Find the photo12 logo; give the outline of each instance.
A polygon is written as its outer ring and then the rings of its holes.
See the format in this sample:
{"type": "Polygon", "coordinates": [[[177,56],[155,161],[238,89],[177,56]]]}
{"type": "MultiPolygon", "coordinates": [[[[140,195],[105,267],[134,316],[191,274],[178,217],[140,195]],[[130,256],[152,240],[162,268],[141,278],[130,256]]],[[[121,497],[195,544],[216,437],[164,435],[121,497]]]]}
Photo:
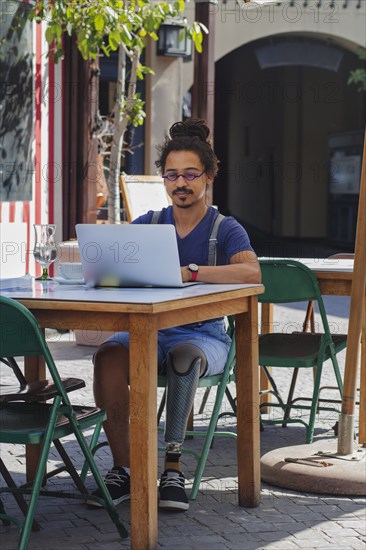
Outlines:
{"type": "Polygon", "coordinates": [[[139,254],[140,246],[135,242],[130,241],[125,243],[115,242],[106,248],[104,250],[97,242],[90,242],[83,246],[81,251],[81,255],[84,260],[89,263],[96,263],[104,259],[106,260],[112,258],[113,263],[140,263],[139,254]]]}
{"type": "MultiPolygon", "coordinates": [[[[217,15],[220,19],[221,23],[247,23],[251,24],[256,23],[279,23],[282,21],[289,23],[298,23],[301,19],[305,18],[314,23],[334,24],[339,22],[338,15],[345,2],[344,0],[329,0],[325,1],[317,0],[287,0],[280,2],[274,2],[262,0],[229,0],[225,2],[218,2],[214,4],[210,4],[210,10],[212,14],[217,15]]],[[[360,0],[354,0],[360,4],[360,0]]]]}

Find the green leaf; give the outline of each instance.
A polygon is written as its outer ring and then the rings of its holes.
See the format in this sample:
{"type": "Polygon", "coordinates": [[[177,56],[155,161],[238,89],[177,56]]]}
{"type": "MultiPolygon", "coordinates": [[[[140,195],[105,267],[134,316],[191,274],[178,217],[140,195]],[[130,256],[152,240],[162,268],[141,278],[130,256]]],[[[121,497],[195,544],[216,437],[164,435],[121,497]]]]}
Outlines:
{"type": "Polygon", "coordinates": [[[124,32],[124,34],[128,39],[130,41],[132,40],[132,36],[126,24],[124,24],[123,23],[122,28],[124,32]]]}
{"type": "Polygon", "coordinates": [[[175,9],[179,12],[180,12],[184,11],[185,7],[185,3],[184,0],[177,0],[173,5],[175,9]]]}
{"type": "Polygon", "coordinates": [[[104,29],[105,23],[103,16],[100,14],[98,14],[94,19],[94,24],[95,28],[97,31],[101,31],[104,29]]]}
{"type": "Polygon", "coordinates": [[[56,64],[65,57],[62,50],[60,49],[55,52],[53,56],[54,61],[56,64]]]}
{"type": "Polygon", "coordinates": [[[192,32],[192,38],[195,48],[198,53],[202,53],[202,42],[203,38],[201,30],[198,34],[194,29],[192,32]]]}
{"type": "Polygon", "coordinates": [[[81,30],[81,31],[77,33],[77,38],[78,42],[82,42],[86,37],[86,32],[85,30],[81,30]]]}
{"type": "Polygon", "coordinates": [[[358,51],[358,56],[360,60],[366,60],[366,48],[362,47],[360,47],[358,51]]]}
{"type": "Polygon", "coordinates": [[[192,32],[192,39],[194,43],[196,48],[197,48],[197,45],[201,45],[203,40],[203,36],[201,31],[200,31],[197,33],[194,29],[192,32]]]}
{"type": "Polygon", "coordinates": [[[200,43],[194,42],[195,44],[195,48],[198,53],[202,53],[203,49],[202,51],[202,45],[200,43]]]}
{"type": "Polygon", "coordinates": [[[101,45],[101,49],[108,58],[110,55],[111,48],[110,47],[103,44],[101,45]]]}
{"type": "Polygon", "coordinates": [[[139,63],[137,69],[143,74],[148,74],[155,75],[155,73],[150,67],[142,65],[143,64],[139,63]]]}
{"type": "Polygon", "coordinates": [[[347,84],[354,84],[358,85],[357,90],[361,92],[362,91],[366,91],[366,69],[362,68],[359,68],[352,71],[351,72],[349,77],[347,81],[347,84]]]}
{"type": "Polygon", "coordinates": [[[83,42],[78,42],[78,47],[81,54],[84,60],[87,60],[89,56],[88,54],[87,41],[85,40],[81,41],[83,42]]]}
{"type": "Polygon", "coordinates": [[[45,33],[45,37],[48,44],[51,44],[54,39],[54,35],[53,31],[51,27],[47,27],[45,33]]]}
{"type": "Polygon", "coordinates": [[[153,16],[151,14],[146,18],[145,25],[145,29],[150,33],[154,31],[155,23],[153,16]]]}
{"type": "Polygon", "coordinates": [[[114,51],[116,51],[118,48],[121,40],[120,33],[117,32],[119,31],[112,31],[109,35],[108,40],[110,48],[114,51]]]}
{"type": "Polygon", "coordinates": [[[54,24],[52,25],[52,29],[54,33],[54,35],[58,38],[60,38],[62,34],[62,29],[60,24],[54,24]]]}

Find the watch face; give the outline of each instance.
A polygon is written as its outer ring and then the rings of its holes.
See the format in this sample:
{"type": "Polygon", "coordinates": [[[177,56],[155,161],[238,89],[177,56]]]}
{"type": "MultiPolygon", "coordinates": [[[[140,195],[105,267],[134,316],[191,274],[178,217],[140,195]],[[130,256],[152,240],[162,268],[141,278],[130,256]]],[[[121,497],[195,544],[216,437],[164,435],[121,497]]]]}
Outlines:
{"type": "Polygon", "coordinates": [[[198,265],[193,263],[188,265],[188,269],[192,272],[198,272],[199,270],[198,266],[196,266],[198,265]]]}

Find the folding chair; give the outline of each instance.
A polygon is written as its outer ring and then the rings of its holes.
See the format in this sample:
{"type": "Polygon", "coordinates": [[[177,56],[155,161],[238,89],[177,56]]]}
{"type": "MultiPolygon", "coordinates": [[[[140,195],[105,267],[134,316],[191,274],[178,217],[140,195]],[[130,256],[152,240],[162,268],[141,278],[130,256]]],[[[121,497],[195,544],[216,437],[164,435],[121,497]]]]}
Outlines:
{"type": "MultiPolygon", "coordinates": [[[[306,311],[305,316],[303,323],[302,330],[304,332],[310,332],[314,334],[316,332],[315,323],[314,300],[309,300],[306,311]]],[[[294,369],[293,375],[291,381],[289,393],[289,399],[291,400],[294,393],[298,374],[298,369],[294,369]]],[[[334,254],[328,257],[328,259],[354,259],[354,253],[342,253],[344,252],[334,254]]],[[[323,390],[338,390],[338,386],[324,386],[319,388],[319,396],[323,390]]],[[[338,430],[338,420],[333,427],[336,435],[338,430]]],[[[316,368],[314,366],[314,379],[315,381],[316,368]]],[[[333,401],[338,403],[341,401],[333,401]]]]}
{"type": "Polygon", "coordinates": [[[26,385],[0,386],[0,443],[12,444],[41,445],[41,452],[35,478],[32,482],[18,487],[1,459],[0,470],[8,486],[0,487],[0,494],[7,492],[13,493],[25,517],[23,525],[13,516],[8,515],[0,501],[0,519],[7,523],[13,522],[21,529],[19,550],[26,550],[32,526],[37,528],[38,524],[34,524],[35,511],[39,496],[62,496],[68,498],[81,498],[85,501],[94,498],[104,504],[121,537],[126,538],[128,534],[119,517],[82,432],[92,427],[100,427],[105,418],[105,412],[95,407],[71,406],[67,392],[80,386],[80,379],[71,379],[69,384],[63,384],[41,330],[31,312],[14,300],[0,296],[0,355],[8,360],[20,356],[38,355],[43,356],[52,380],[26,385]],[[87,463],[91,470],[95,480],[103,495],[103,500],[90,495],[61,443],[60,439],[70,435],[75,436],[87,463]],[[79,490],[80,495],[73,495],[59,491],[50,491],[41,489],[44,480],[59,473],[62,469],[67,470],[79,490]],[[46,466],[52,442],[64,461],[65,467],[46,474],[46,466]],[[28,505],[23,498],[22,494],[31,494],[28,505]]]}
{"type": "Polygon", "coordinates": [[[339,393],[342,395],[342,382],[336,355],[346,347],[347,336],[342,334],[331,335],[325,309],[317,280],[311,270],[302,263],[292,260],[260,260],[262,275],[262,282],[265,287],[265,293],[259,296],[259,303],[284,303],[313,301],[318,303],[319,310],[323,327],[323,333],[296,332],[291,334],[283,333],[273,333],[261,335],[259,339],[259,363],[264,369],[272,388],[269,392],[275,396],[278,402],[267,402],[261,403],[261,407],[280,407],[283,411],[284,415],[282,419],[262,419],[262,424],[281,424],[285,426],[289,423],[301,423],[307,427],[306,442],[311,444],[313,437],[315,419],[317,411],[323,411],[340,412],[338,408],[321,406],[323,402],[334,403],[338,402],[328,399],[319,399],[319,393],[323,364],[326,360],[331,359],[339,393]],[[283,399],[273,377],[267,367],[295,368],[316,368],[313,393],[311,397],[303,397],[293,398],[294,385],[292,383],[287,400],[283,399]],[[310,415],[308,422],[299,417],[291,417],[292,409],[309,411],[310,415]],[[310,401],[310,405],[298,404],[299,401],[310,401]]]}

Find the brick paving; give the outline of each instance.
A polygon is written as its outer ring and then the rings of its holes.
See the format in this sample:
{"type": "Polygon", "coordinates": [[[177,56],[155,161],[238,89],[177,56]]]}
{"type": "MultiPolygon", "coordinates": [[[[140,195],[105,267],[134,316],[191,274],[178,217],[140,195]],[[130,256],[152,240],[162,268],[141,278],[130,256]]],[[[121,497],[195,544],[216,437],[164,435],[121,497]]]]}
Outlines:
{"type": "MultiPolygon", "coordinates": [[[[216,438],[209,456],[197,500],[191,503],[189,511],[183,514],[159,513],[159,548],[171,550],[218,550],[227,550],[366,549],[366,503],[364,498],[304,493],[262,484],[260,507],[254,508],[239,508],[237,504],[236,441],[231,438],[216,438]]],[[[29,550],[112,550],[131,547],[129,540],[121,541],[113,524],[104,510],[92,510],[76,500],[66,499],[40,498],[36,516],[42,527],[41,532],[31,532],[29,550]]],[[[91,357],[96,348],[76,345],[72,333],[60,334],[49,331],[48,336],[49,344],[62,376],[78,375],[86,380],[86,388],[73,393],[73,401],[88,404],[93,403],[91,357]]],[[[283,446],[301,445],[305,443],[305,427],[292,425],[285,429],[279,426],[266,426],[261,435],[261,454],[283,446]]],[[[347,332],[349,300],[345,298],[327,298],[326,305],[333,332],[347,332]]],[[[304,312],[297,306],[275,308],[276,330],[300,330],[304,312]]],[[[17,481],[23,480],[25,455],[23,447],[3,445],[1,455],[17,481]]],[[[317,418],[314,440],[334,438],[333,427],[337,419],[336,415],[325,414],[317,418]]],[[[5,527],[0,524],[0,541],[2,550],[16,549],[18,536],[15,526],[5,527]]],[[[305,395],[311,390],[311,370],[300,372],[297,393],[305,395]]],[[[109,447],[103,447],[96,455],[102,473],[111,466],[109,447]]],[[[184,455],[183,460],[184,470],[190,487],[195,464],[192,456],[184,455]]],[[[82,463],[82,455],[71,438],[65,446],[79,467],[82,463]]],[[[73,493],[74,489],[67,476],[61,475],[49,482],[73,493]]],[[[3,501],[7,510],[19,516],[19,511],[12,496],[3,494],[3,501]]],[[[212,400],[211,395],[204,415],[196,415],[195,422],[197,429],[205,425],[212,400]]],[[[123,521],[129,526],[129,503],[122,503],[118,508],[123,521]]],[[[281,387],[286,388],[289,382],[289,374],[284,368],[276,377],[281,387]]],[[[328,364],[324,371],[323,385],[334,385],[334,377],[328,364]]],[[[203,439],[197,437],[185,443],[186,448],[198,449],[203,439]]],[[[225,428],[235,430],[235,418],[225,417],[225,428]]],[[[196,398],[197,412],[202,398],[202,390],[198,390],[196,398]]],[[[50,462],[59,464],[57,453],[53,451],[50,462]]],[[[340,356],[340,365],[343,373],[345,355],[344,351],[340,356]]],[[[7,382],[7,373],[1,368],[2,384],[7,382]]],[[[94,482],[89,475],[87,485],[92,488],[94,482]]],[[[159,465],[161,469],[163,455],[159,452],[159,465]]],[[[226,402],[223,407],[230,408],[226,402]]]]}

